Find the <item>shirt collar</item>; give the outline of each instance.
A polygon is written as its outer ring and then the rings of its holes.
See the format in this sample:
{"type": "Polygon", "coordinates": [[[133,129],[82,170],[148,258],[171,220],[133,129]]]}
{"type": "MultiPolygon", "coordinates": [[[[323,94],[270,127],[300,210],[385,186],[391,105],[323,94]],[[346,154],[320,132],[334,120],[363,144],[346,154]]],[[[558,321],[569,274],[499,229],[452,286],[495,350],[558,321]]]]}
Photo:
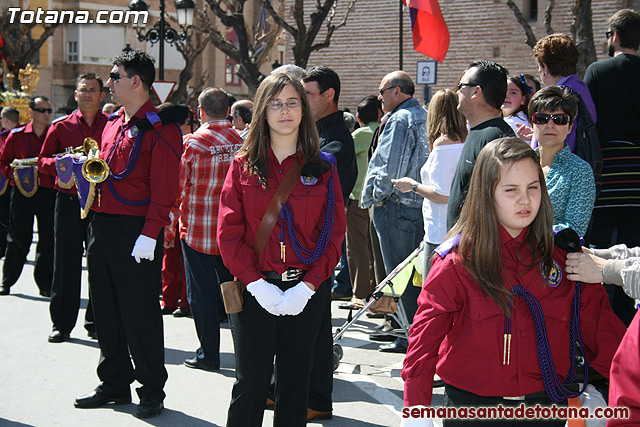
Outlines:
{"type": "Polygon", "coordinates": [[[510,246],[521,246],[524,242],[528,234],[529,228],[530,227],[526,227],[517,237],[512,237],[504,227],[499,223],[498,225],[499,238],[501,245],[510,246]]]}
{"type": "Polygon", "coordinates": [[[211,120],[206,122],[201,125],[201,128],[209,129],[218,128],[226,128],[231,127],[231,124],[228,119],[224,118],[226,119],[217,119],[211,120]]]}
{"type": "Polygon", "coordinates": [[[125,123],[124,108],[120,108],[118,112],[119,116],[122,120],[126,127],[131,123],[135,123],[137,120],[145,118],[147,113],[152,111],[157,112],[150,99],[142,105],[130,119],[129,122],[125,123]]]}
{"type": "Polygon", "coordinates": [[[341,111],[337,111],[326,116],[316,122],[317,129],[321,129],[326,127],[335,122],[337,122],[341,120],[344,122],[344,116],[342,112],[341,111]]]}

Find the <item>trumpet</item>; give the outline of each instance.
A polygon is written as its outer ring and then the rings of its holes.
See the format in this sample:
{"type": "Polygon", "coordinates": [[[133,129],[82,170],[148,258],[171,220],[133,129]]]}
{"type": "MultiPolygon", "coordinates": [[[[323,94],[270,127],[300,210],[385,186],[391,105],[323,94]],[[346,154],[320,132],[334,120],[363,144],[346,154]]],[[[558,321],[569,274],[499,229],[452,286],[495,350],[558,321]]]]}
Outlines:
{"type": "Polygon", "coordinates": [[[31,157],[33,158],[15,159],[10,163],[10,167],[14,169],[33,167],[37,165],[38,157],[31,157]]]}
{"type": "Polygon", "coordinates": [[[85,154],[89,157],[84,163],[81,170],[84,178],[91,183],[95,184],[100,183],[106,180],[110,171],[108,164],[103,160],[99,158],[100,151],[97,142],[91,138],[85,138],[82,148],[86,149],[85,154]]]}
{"type": "Polygon", "coordinates": [[[98,149],[98,144],[96,140],[90,137],[88,137],[83,140],[83,145],[76,147],[67,147],[64,152],[59,153],[52,155],[57,157],[69,154],[77,154],[88,155],[90,151],[94,148],[98,149]]]}

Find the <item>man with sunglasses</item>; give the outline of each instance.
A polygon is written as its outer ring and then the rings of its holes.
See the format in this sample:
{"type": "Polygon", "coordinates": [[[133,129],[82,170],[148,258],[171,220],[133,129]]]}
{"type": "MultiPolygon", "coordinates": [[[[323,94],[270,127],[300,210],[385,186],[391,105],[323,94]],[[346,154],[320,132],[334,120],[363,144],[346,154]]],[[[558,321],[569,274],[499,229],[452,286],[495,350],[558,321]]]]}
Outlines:
{"type": "Polygon", "coordinates": [[[476,61],[471,63],[462,76],[457,86],[458,102],[458,109],[466,118],[470,129],[460,156],[452,184],[447,211],[447,228],[450,229],[457,221],[464,202],[466,198],[469,184],[476,158],[484,146],[495,139],[503,137],[516,136],[512,129],[501,117],[500,109],[506,97],[508,71],[500,65],[491,61],[476,61]]]}
{"type": "Polygon", "coordinates": [[[548,192],[552,203],[554,215],[553,227],[555,232],[568,228],[575,230],[580,236],[584,236],[588,228],[595,199],[595,179],[590,165],[571,151],[566,141],[574,123],[578,110],[577,97],[557,86],[547,86],[534,94],[528,108],[531,125],[538,144],[536,150],[540,157],[540,163],[544,173],[548,192]]]}
{"type": "MultiPolygon", "coordinates": [[[[11,287],[19,278],[32,242],[34,216],[38,223],[38,241],[35,260],[34,277],[41,296],[50,297],[53,271],[54,234],[54,223],[53,218],[56,193],[54,189],[55,177],[44,172],[22,175],[25,171],[18,172],[22,177],[17,185],[13,179],[14,171],[10,165],[14,159],[37,158],[49,127],[52,110],[48,98],[44,96],[34,96],[29,103],[29,113],[32,119],[26,126],[16,128],[12,130],[6,140],[0,156],[0,168],[5,177],[11,181],[11,198],[8,242],[4,260],[2,284],[0,288],[0,295],[8,295],[11,287]],[[37,175],[37,182],[32,181],[37,175]],[[21,185],[22,191],[16,186],[21,185]],[[26,196],[23,192],[30,194],[26,196]]],[[[28,166],[26,170],[35,166],[28,166]]]]}
{"type": "Polygon", "coordinates": [[[163,124],[150,100],[149,91],[155,79],[154,58],[140,50],[123,53],[115,58],[107,83],[112,99],[123,107],[111,116],[103,131],[99,157],[109,165],[109,176],[99,187],[92,207],[93,215],[88,228],[87,258],[96,329],[101,356],[97,371],[101,383],[89,394],[76,398],[75,408],[94,408],[112,404],[131,403],[130,385],[135,379],[142,385],[137,390],[140,401],[135,414],[140,418],[153,417],[161,413],[165,396],[164,390],[167,374],[164,364],[164,345],[162,315],[158,299],[161,280],[163,229],[169,222],[169,214],[178,194],[180,157],[182,152],[182,137],[177,123],[163,124]],[[153,125],[152,129],[138,128],[137,122],[153,125]]]}
{"type": "MultiPolygon", "coordinates": [[[[636,10],[624,9],[617,12],[609,18],[607,29],[601,37],[606,37],[610,59],[594,62],[587,68],[584,79],[592,96],[598,118],[596,128],[603,156],[602,190],[599,194],[595,204],[590,242],[600,249],[623,243],[630,247],[640,246],[640,228],[638,224],[640,213],[640,186],[637,178],[640,171],[640,107],[640,59],[637,52],[640,45],[640,13],[636,10]]],[[[606,284],[614,311],[628,326],[636,312],[634,300],[630,298],[617,286],[606,284]]]]}
{"type": "MultiPolygon", "coordinates": [[[[47,341],[54,343],[67,342],[76,323],[80,305],[82,260],[84,253],[84,246],[87,240],[87,227],[91,216],[81,220],[79,202],[76,187],[71,179],[71,187],[56,179],[56,197],[54,215],[54,232],[55,240],[52,291],[49,309],[53,327],[47,341]]],[[[90,137],[100,143],[103,130],[107,121],[107,115],[101,112],[100,105],[104,98],[102,79],[94,73],[86,73],[77,77],[74,95],[78,108],[70,114],[54,120],[48,131],[38,159],[38,171],[57,176],[56,153],[63,153],[65,149],[82,146],[85,138],[90,137]]],[[[85,327],[90,337],[95,337],[95,328],[93,320],[93,311],[90,298],[85,315],[85,327]]]]}
{"type": "MultiPolygon", "coordinates": [[[[364,181],[361,197],[361,208],[373,207],[373,224],[379,241],[384,268],[387,275],[419,246],[424,236],[423,216],[422,211],[423,197],[414,192],[403,193],[394,187],[391,180],[406,177],[420,181],[420,170],[427,160],[429,151],[426,124],[426,112],[413,96],[415,89],[414,83],[406,72],[398,70],[385,75],[380,82],[378,99],[387,118],[379,129],[377,146],[370,160],[364,181]]],[[[410,324],[417,309],[417,298],[421,288],[408,286],[400,299],[410,324]]],[[[383,352],[405,353],[408,343],[406,339],[400,338],[391,343],[381,345],[379,350],[383,352]]]]}

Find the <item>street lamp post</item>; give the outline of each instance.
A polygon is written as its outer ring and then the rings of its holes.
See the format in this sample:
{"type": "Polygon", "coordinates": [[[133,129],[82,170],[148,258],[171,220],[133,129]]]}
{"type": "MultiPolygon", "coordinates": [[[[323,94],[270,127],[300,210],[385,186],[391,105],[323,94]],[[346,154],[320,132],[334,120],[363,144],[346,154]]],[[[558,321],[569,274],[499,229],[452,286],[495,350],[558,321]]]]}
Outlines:
{"type": "MultiPolygon", "coordinates": [[[[148,31],[144,32],[145,24],[134,23],[139,42],[146,41],[150,42],[152,46],[156,43],[159,43],[159,80],[164,80],[164,43],[166,42],[172,45],[177,40],[185,41],[187,34],[187,28],[193,24],[193,17],[195,6],[194,0],[176,0],[175,4],[177,11],[177,19],[182,31],[178,33],[165,19],[165,0],[160,0],[160,18],[158,22],[151,27],[148,31]]],[[[132,0],[128,6],[131,11],[147,12],[149,8],[148,4],[143,0],[132,0]]]]}

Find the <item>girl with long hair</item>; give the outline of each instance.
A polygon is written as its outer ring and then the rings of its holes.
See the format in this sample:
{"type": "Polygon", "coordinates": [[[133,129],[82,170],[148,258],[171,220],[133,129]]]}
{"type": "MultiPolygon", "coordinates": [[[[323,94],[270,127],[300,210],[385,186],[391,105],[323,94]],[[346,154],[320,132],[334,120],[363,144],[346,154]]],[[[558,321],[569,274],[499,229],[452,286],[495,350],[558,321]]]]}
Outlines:
{"type": "MultiPolygon", "coordinates": [[[[445,384],[445,406],[455,407],[540,406],[566,406],[566,399],[580,394],[574,383],[578,341],[588,364],[607,377],[613,355],[624,333],[624,326],[611,311],[604,288],[570,281],[563,272],[566,260],[566,251],[554,245],[552,209],[538,155],[519,138],[501,138],[486,145],[480,153],[475,164],[467,197],[459,219],[448,235],[448,239],[438,248],[418,301],[419,305],[410,333],[409,346],[402,373],[405,382],[404,401],[406,407],[431,404],[433,378],[436,372],[445,384]]],[[[501,419],[464,421],[445,418],[444,426],[474,425],[511,426],[514,420],[501,419]]],[[[564,426],[566,420],[537,420],[534,425],[564,426]]],[[[429,425],[430,419],[407,418],[404,425],[429,425]]]]}
{"type": "Polygon", "coordinates": [[[306,424],[308,392],[314,349],[329,288],[328,280],[339,258],[346,228],[343,200],[334,157],[319,151],[319,139],[304,89],[299,81],[279,72],[266,77],[258,88],[254,106],[254,116],[247,136],[226,177],[221,195],[218,222],[218,241],[224,264],[245,286],[242,312],[229,315],[236,356],[236,381],[233,388],[227,423],[229,427],[246,427],[261,426],[274,358],[276,365],[276,377],[274,426],[302,426],[306,424]],[[255,253],[261,249],[253,244],[263,217],[280,184],[299,164],[302,171],[294,173],[295,183],[272,227],[260,256],[255,253]]]}

